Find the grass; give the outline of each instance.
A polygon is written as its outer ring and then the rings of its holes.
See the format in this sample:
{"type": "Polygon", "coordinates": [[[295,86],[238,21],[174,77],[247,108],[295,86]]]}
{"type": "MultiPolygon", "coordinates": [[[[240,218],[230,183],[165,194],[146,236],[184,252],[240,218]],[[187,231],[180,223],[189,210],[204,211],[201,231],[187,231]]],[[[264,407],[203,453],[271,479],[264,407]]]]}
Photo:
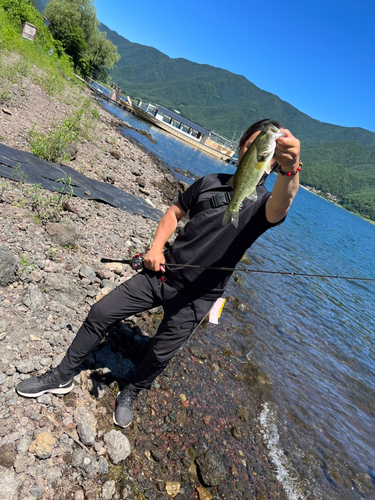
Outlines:
{"type": "Polygon", "coordinates": [[[31,258],[26,257],[25,255],[21,255],[21,259],[19,263],[18,275],[21,277],[23,274],[26,278],[32,270],[36,268],[31,258]]]}
{"type": "MultiPolygon", "coordinates": [[[[22,76],[30,78],[35,84],[40,85],[49,95],[55,95],[65,88],[69,80],[74,80],[74,70],[70,58],[61,50],[61,46],[53,38],[48,29],[44,24],[44,19],[34,6],[27,0],[20,0],[16,2],[11,0],[0,0],[0,57],[1,85],[5,82],[17,83],[22,76]],[[38,34],[34,42],[21,37],[22,24],[25,19],[38,27],[38,34]],[[7,64],[3,56],[10,53],[18,55],[13,57],[11,64],[7,64]]],[[[5,89],[0,87],[0,95],[4,98],[5,89]]]]}
{"type": "Polygon", "coordinates": [[[81,107],[77,110],[72,112],[70,116],[58,123],[53,124],[46,133],[37,129],[36,124],[32,127],[29,133],[29,143],[31,147],[31,153],[48,161],[57,162],[60,160],[67,161],[69,158],[66,153],[66,149],[69,145],[82,139],[87,139],[91,130],[99,116],[98,110],[91,108],[93,102],[89,99],[85,99],[81,107]]]}

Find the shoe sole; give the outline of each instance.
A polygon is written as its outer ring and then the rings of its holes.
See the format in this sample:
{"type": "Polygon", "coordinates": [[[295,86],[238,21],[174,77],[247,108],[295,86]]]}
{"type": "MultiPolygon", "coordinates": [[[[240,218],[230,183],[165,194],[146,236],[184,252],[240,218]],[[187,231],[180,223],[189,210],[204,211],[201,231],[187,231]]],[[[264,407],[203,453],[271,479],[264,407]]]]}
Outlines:
{"type": "Polygon", "coordinates": [[[122,428],[126,428],[130,426],[132,422],[131,420],[127,425],[124,425],[120,424],[116,421],[115,414],[114,412],[113,415],[113,420],[115,424],[116,425],[122,428]]]}
{"type": "Polygon", "coordinates": [[[46,393],[49,393],[57,395],[64,395],[69,393],[74,387],[73,383],[71,386],[41,391],[37,393],[28,393],[17,390],[17,392],[20,396],[32,398],[33,397],[38,397],[46,393]]]}

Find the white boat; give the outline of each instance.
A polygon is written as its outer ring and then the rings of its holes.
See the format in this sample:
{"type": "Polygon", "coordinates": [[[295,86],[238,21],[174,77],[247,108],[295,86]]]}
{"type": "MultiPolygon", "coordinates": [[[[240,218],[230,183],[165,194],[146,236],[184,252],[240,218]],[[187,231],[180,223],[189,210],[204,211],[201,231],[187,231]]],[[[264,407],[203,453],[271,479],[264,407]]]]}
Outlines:
{"type": "Polygon", "coordinates": [[[147,121],[172,134],[182,140],[212,155],[225,161],[232,158],[235,153],[231,148],[228,139],[220,136],[214,132],[208,130],[183,117],[177,110],[172,111],[160,105],[152,105],[139,101],[137,104],[133,103],[132,108],[135,115],[147,121]]]}

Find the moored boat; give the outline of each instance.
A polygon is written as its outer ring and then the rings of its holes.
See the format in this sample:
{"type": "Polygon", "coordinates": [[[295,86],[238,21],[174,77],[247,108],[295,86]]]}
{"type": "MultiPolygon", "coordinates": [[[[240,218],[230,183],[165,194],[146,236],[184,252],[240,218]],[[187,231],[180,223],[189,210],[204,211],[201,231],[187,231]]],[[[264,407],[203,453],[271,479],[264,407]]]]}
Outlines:
{"type": "Polygon", "coordinates": [[[139,101],[136,105],[133,101],[132,108],[135,115],[153,124],[177,137],[209,154],[226,161],[231,159],[236,152],[230,147],[229,140],[185,118],[177,111],[172,111],[160,105],[152,105],[139,101]]]}

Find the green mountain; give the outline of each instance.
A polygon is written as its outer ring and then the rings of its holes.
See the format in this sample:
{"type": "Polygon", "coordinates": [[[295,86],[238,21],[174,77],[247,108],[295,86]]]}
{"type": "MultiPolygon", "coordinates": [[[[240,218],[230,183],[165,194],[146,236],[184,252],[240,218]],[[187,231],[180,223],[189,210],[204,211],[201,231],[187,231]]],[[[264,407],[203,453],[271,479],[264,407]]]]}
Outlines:
{"type": "Polygon", "coordinates": [[[172,59],[156,49],[131,42],[102,24],[100,30],[105,31],[109,40],[117,46],[121,59],[110,73],[113,80],[132,96],[138,96],[174,109],[179,109],[184,116],[216,132],[231,136],[234,132],[244,130],[253,122],[266,117],[279,121],[292,130],[301,140],[305,146],[342,141],[354,141],[364,145],[375,145],[375,133],[359,128],[342,127],[321,122],[310,117],[276,96],[257,87],[244,77],[216,67],[192,62],[182,58],[172,59]]]}

